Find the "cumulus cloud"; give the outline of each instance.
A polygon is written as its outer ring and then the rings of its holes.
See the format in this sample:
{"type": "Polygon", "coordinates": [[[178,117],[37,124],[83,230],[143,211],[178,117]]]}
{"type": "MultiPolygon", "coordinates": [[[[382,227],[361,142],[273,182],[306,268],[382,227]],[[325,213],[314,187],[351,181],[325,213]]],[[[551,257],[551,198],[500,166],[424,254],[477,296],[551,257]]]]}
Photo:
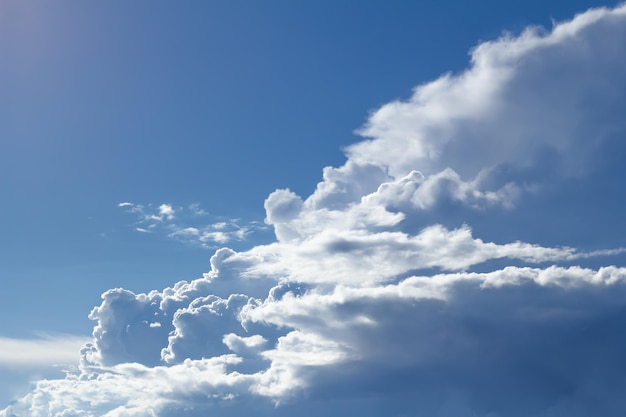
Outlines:
{"type": "Polygon", "coordinates": [[[349,158],[359,164],[372,163],[384,165],[393,176],[400,176],[417,167],[427,176],[452,168],[462,176],[470,179],[487,169],[506,164],[524,167],[531,165],[539,153],[551,151],[557,152],[561,175],[576,175],[591,168],[595,149],[616,138],[624,122],[615,117],[615,106],[624,98],[613,92],[625,83],[619,75],[624,64],[617,40],[624,38],[623,7],[615,10],[598,9],[579,15],[571,21],[557,25],[545,36],[541,28],[528,28],[518,37],[508,36],[478,45],[471,53],[472,67],[458,75],[447,74],[435,81],[417,87],[409,100],[389,103],[373,113],[367,123],[359,132],[370,139],[348,147],[349,158]]]}
{"type": "MultiPolygon", "coordinates": [[[[211,257],[211,269],[202,278],[141,294],[118,288],[107,291],[89,316],[96,322],[92,340],[81,349],[79,369],[63,379],[39,381],[31,392],[1,412],[0,416],[130,416],[271,415],[275,416],[332,414],[440,416],[621,416],[626,406],[622,393],[626,385],[624,314],[626,310],[626,271],[623,247],[589,245],[583,250],[573,245],[580,222],[601,222],[592,217],[565,223],[550,246],[521,240],[486,239],[469,222],[476,219],[526,235],[528,226],[542,230],[553,222],[570,219],[560,207],[551,207],[552,191],[562,186],[578,194],[573,204],[586,204],[598,184],[622,169],[614,157],[623,150],[626,67],[626,6],[588,11],[547,31],[535,28],[476,46],[468,69],[416,87],[410,100],[388,103],[373,113],[360,132],[366,139],[349,147],[345,165],[325,168],[315,191],[304,199],[288,189],[274,191],[265,201],[266,223],[275,230],[276,242],[239,252],[222,247],[211,257]],[[536,208],[535,223],[504,224],[525,210],[536,208]],[[462,219],[461,224],[446,224],[446,218],[462,219]]],[[[198,207],[184,209],[169,205],[150,207],[119,203],[139,216],[139,227],[149,230],[180,221],[183,214],[204,215],[198,207]]],[[[206,229],[191,225],[168,230],[174,237],[188,236],[220,243],[219,233],[229,233],[229,221],[221,221],[206,229]]]]}

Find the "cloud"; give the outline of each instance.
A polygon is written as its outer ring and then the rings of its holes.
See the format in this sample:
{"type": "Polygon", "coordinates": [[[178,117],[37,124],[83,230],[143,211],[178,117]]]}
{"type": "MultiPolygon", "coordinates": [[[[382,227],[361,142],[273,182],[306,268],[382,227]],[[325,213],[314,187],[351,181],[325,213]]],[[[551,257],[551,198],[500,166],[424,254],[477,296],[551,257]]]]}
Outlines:
{"type": "Polygon", "coordinates": [[[173,207],[171,205],[167,204],[161,204],[158,209],[159,214],[163,217],[160,218],[164,218],[168,220],[173,220],[175,217],[175,211],[173,207]]]}
{"type": "Polygon", "coordinates": [[[4,377],[0,384],[0,400],[4,405],[10,401],[15,399],[32,387],[32,382],[43,378],[52,379],[63,378],[66,372],[77,369],[79,358],[76,353],[91,340],[85,336],[81,336],[65,334],[38,334],[29,338],[18,338],[0,337],[0,372],[4,377]]]}
{"type": "Polygon", "coordinates": [[[36,338],[21,339],[13,338],[0,337],[0,366],[5,367],[14,367],[18,368],[27,367],[36,367],[44,365],[52,365],[77,364],[77,358],[76,353],[89,339],[85,337],[70,335],[43,335],[36,338]]]}
{"type": "Polygon", "coordinates": [[[373,113],[366,124],[359,132],[370,139],[350,146],[347,151],[350,159],[359,164],[371,163],[386,166],[394,177],[417,168],[428,176],[450,167],[463,177],[472,178],[486,169],[507,163],[521,167],[532,165],[536,155],[549,149],[558,153],[562,174],[574,175],[591,168],[593,150],[616,138],[611,133],[623,128],[623,122],[614,118],[616,105],[624,98],[612,90],[625,82],[618,74],[623,65],[623,55],[614,41],[624,37],[623,8],[613,10],[598,9],[579,15],[571,21],[557,25],[546,35],[541,28],[528,28],[518,37],[508,36],[478,45],[471,53],[472,67],[457,76],[447,74],[433,82],[418,86],[409,101],[396,101],[385,105],[373,113]]]}
{"type": "MultiPolygon", "coordinates": [[[[625,344],[621,329],[626,268],[609,267],[598,269],[552,267],[546,268],[507,268],[486,273],[460,273],[409,277],[396,284],[361,288],[339,285],[324,293],[319,289],[299,295],[290,291],[256,304],[246,302],[241,295],[236,303],[216,297],[194,297],[190,307],[178,311],[174,321],[178,342],[191,358],[180,359],[167,366],[124,361],[106,367],[85,361],[81,373],[62,380],[42,381],[25,401],[30,402],[34,416],[73,410],[86,410],[94,415],[167,415],[168,406],[177,408],[180,414],[186,405],[202,410],[212,407],[225,407],[242,397],[257,396],[261,404],[275,398],[288,403],[267,414],[290,415],[292,402],[305,399],[297,396],[298,390],[310,390],[310,395],[327,397],[330,401],[346,401],[356,394],[351,390],[373,391],[381,396],[389,389],[391,399],[403,392],[424,401],[426,409],[409,403],[407,410],[444,410],[450,408],[451,392],[466,399],[466,405],[487,411],[507,411],[506,401],[515,403],[516,396],[529,397],[530,404],[518,406],[522,413],[556,405],[579,391],[586,391],[613,406],[622,404],[602,377],[619,383],[623,362],[615,362],[625,344]],[[271,341],[258,334],[243,336],[268,325],[290,330],[286,334],[270,336],[271,341]],[[249,329],[246,333],[227,307],[241,305],[239,320],[249,329]],[[256,361],[257,368],[244,372],[245,361],[256,361]]],[[[157,306],[147,300],[160,298],[125,293],[126,306],[140,303],[149,311],[157,306]]],[[[139,322],[126,312],[119,317],[129,320],[121,329],[139,322]]],[[[129,332],[125,336],[145,341],[146,335],[129,332]]],[[[134,358],[149,363],[149,356],[139,354],[134,358]]],[[[118,298],[117,311],[124,312],[118,298]]],[[[111,325],[107,331],[120,332],[111,325]]],[[[181,290],[178,299],[189,293],[181,290]]],[[[18,412],[19,403],[10,410],[18,412]]]]}
{"type": "MultiPolygon", "coordinates": [[[[276,242],[240,251],[220,247],[210,259],[211,269],[202,278],[141,294],[118,288],[107,291],[89,316],[95,323],[92,341],[81,348],[79,369],[62,379],[40,380],[31,392],[2,412],[0,416],[182,416],[255,414],[273,416],[339,414],[437,416],[621,416],[625,407],[626,367],[623,332],[626,292],[625,249],[613,239],[593,239],[600,229],[617,228],[613,217],[571,215],[585,212],[598,213],[610,197],[597,192],[622,174],[626,74],[626,5],[613,9],[591,10],[546,31],[534,27],[475,47],[469,69],[416,87],[410,99],[389,103],[372,113],[360,132],[366,139],[347,148],[344,166],[324,168],[322,180],[306,199],[287,189],[273,191],[265,201],[266,223],[275,229],[276,242]],[[538,236],[550,228],[554,245],[529,242],[521,238],[505,239],[493,230],[528,236],[529,231],[538,236]]],[[[202,217],[199,207],[119,205],[139,216],[138,228],[167,231],[172,237],[218,242],[236,227],[223,219],[202,227],[182,222],[186,215],[202,217]]]]}
{"type": "MultiPolygon", "coordinates": [[[[472,237],[471,230],[467,227],[449,231],[440,225],[434,225],[426,228],[416,235],[386,231],[379,232],[347,231],[332,229],[322,231],[306,240],[295,244],[283,243],[257,247],[247,252],[233,256],[249,261],[260,258],[264,261],[247,268],[245,275],[250,277],[281,276],[304,283],[327,283],[340,282],[355,285],[369,285],[393,280],[412,270],[435,268],[443,270],[465,270],[492,260],[506,258],[535,264],[548,262],[567,261],[591,257],[590,253],[579,252],[569,247],[551,248],[520,242],[516,242],[500,245],[472,237]]],[[[624,253],[624,249],[596,252],[595,255],[624,253]]]]}
{"type": "Polygon", "coordinates": [[[117,205],[121,208],[125,208],[127,212],[137,215],[135,231],[143,233],[163,233],[168,237],[190,245],[194,245],[206,248],[216,249],[219,245],[223,245],[235,241],[245,241],[249,235],[266,227],[257,222],[251,222],[244,225],[237,219],[227,219],[212,217],[197,204],[192,204],[187,207],[179,207],[168,204],[161,204],[155,207],[151,204],[145,205],[122,202],[117,205]]]}

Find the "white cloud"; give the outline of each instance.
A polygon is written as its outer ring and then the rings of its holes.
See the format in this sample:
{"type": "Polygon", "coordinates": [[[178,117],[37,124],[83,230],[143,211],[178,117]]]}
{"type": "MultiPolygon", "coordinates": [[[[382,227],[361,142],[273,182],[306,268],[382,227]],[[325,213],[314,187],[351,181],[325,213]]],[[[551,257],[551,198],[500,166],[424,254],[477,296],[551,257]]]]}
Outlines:
{"type": "Polygon", "coordinates": [[[541,30],[529,28],[519,37],[506,36],[498,40],[480,44],[472,51],[472,67],[457,76],[448,74],[433,82],[417,87],[409,100],[389,103],[374,113],[360,133],[372,139],[351,146],[348,150],[349,158],[357,163],[383,164],[393,176],[403,175],[413,169],[418,169],[428,176],[450,167],[466,178],[472,178],[485,169],[504,163],[525,166],[545,147],[559,151],[565,173],[572,174],[589,162],[581,150],[590,150],[607,140],[606,131],[597,131],[592,135],[584,129],[609,107],[616,104],[611,89],[624,81],[614,72],[624,64],[623,54],[617,50],[617,39],[624,36],[623,20],[625,12],[623,7],[611,11],[602,9],[579,15],[572,21],[557,25],[551,33],[542,34],[541,30]]]}
{"type": "Polygon", "coordinates": [[[175,216],[175,211],[173,207],[171,205],[167,204],[161,204],[158,209],[160,215],[164,218],[168,220],[173,220],[175,216]]]}
{"type": "Polygon", "coordinates": [[[254,335],[249,337],[245,337],[239,336],[233,333],[228,333],[223,336],[223,342],[228,348],[234,352],[239,353],[242,351],[257,350],[266,344],[267,340],[260,335],[254,335]]]}
{"type": "Polygon", "coordinates": [[[60,335],[44,335],[34,338],[14,338],[0,337],[0,366],[9,367],[24,367],[50,365],[77,364],[77,354],[85,343],[89,341],[88,337],[62,334],[60,335]]]}
{"type": "MultiPolygon", "coordinates": [[[[572,248],[548,248],[521,242],[516,242],[500,245],[474,238],[468,226],[453,230],[448,230],[440,225],[433,225],[412,236],[402,232],[383,231],[379,232],[351,231],[336,229],[328,229],[295,244],[283,243],[257,247],[247,252],[235,255],[233,261],[239,259],[250,262],[257,258],[264,260],[245,269],[244,275],[252,277],[275,276],[306,283],[330,283],[339,282],[357,286],[392,280],[411,270],[434,268],[445,270],[463,270],[496,259],[506,258],[531,263],[569,261],[590,257],[589,253],[579,252],[572,248]]],[[[619,254],[625,250],[618,249],[606,253],[619,254]]]]}
{"type": "MultiPolygon", "coordinates": [[[[179,318],[190,312],[199,319],[193,326],[176,324],[183,335],[187,330],[192,340],[180,340],[188,348],[207,343],[205,353],[216,355],[207,360],[198,352],[195,359],[184,359],[168,366],[151,366],[123,361],[106,368],[84,361],[82,373],[63,380],[41,381],[31,395],[9,409],[18,414],[22,403],[30,404],[32,416],[59,415],[63,412],[81,410],[89,415],[165,415],[169,406],[183,411],[182,404],[197,404],[199,409],[249,396],[259,396],[259,401],[274,399],[298,401],[298,390],[309,389],[314,393],[328,384],[338,390],[345,382],[364,384],[367,389],[380,389],[380,384],[397,384],[388,376],[409,371],[418,387],[414,395],[439,395],[437,407],[443,407],[449,399],[440,391],[447,378],[460,379],[465,395],[478,398],[485,406],[495,407],[498,403],[466,383],[471,376],[458,366],[468,367],[467,372],[483,372],[485,389],[506,389],[505,395],[514,395],[519,389],[526,395],[541,397],[545,378],[552,372],[567,371],[567,384],[574,384],[582,389],[593,367],[609,368],[608,358],[597,358],[603,347],[583,333],[571,331],[583,326],[602,340],[624,346],[626,342],[616,333],[626,288],[626,268],[611,267],[598,269],[553,267],[546,268],[509,267],[487,273],[460,273],[409,277],[396,284],[358,288],[340,285],[324,293],[319,289],[299,295],[289,291],[258,304],[245,303],[241,318],[249,330],[264,329],[271,341],[262,335],[241,336],[243,330],[229,331],[238,327],[234,315],[226,317],[224,300],[216,297],[194,298],[190,306],[176,313],[179,318]],[[498,372],[516,372],[518,357],[529,354],[540,367],[515,381],[498,379],[498,372]],[[282,336],[269,331],[268,324],[291,330],[282,336]],[[244,372],[238,369],[248,361],[256,361],[254,372],[244,372]],[[381,369],[387,370],[383,381],[374,381],[381,369]],[[227,353],[226,348],[240,351],[243,357],[227,353]],[[222,338],[225,343],[223,352],[215,350],[222,338]],[[479,356],[482,350],[489,352],[489,359],[479,356]],[[214,318],[207,322],[202,319],[204,313],[214,318]],[[421,393],[420,386],[430,386],[421,393]]],[[[137,321],[117,297],[115,307],[120,319],[132,320],[119,328],[127,328],[137,321]]],[[[127,294],[126,304],[140,302],[147,307],[161,297],[127,294]]],[[[289,409],[280,407],[270,414],[288,415],[289,409]]],[[[125,337],[141,339],[146,336],[131,332],[125,337]]],[[[127,339],[122,350],[136,342],[127,339]]],[[[144,361],[149,357],[140,355],[133,359],[144,361]]],[[[108,331],[115,333],[115,328],[109,325],[108,331]]]]}
{"type": "Polygon", "coordinates": [[[89,337],[65,334],[39,334],[29,338],[20,338],[0,337],[0,373],[3,377],[0,383],[0,401],[3,405],[17,398],[32,387],[32,382],[43,378],[50,379],[62,378],[68,370],[75,370],[79,364],[79,353],[82,347],[90,341],[89,337]]]}
{"type": "Polygon", "coordinates": [[[193,203],[188,206],[188,208],[194,215],[199,216],[204,216],[209,214],[208,212],[201,208],[199,203],[193,203]]]}
{"type": "MultiPolygon", "coordinates": [[[[211,270],[199,279],[141,295],[120,288],[107,291],[89,317],[96,322],[92,342],[82,350],[80,369],[64,379],[40,381],[32,392],[6,410],[0,416],[98,416],[243,415],[314,415],[337,414],[438,416],[621,416],[626,405],[622,390],[626,387],[623,328],[626,294],[626,270],[620,245],[574,247],[570,241],[588,243],[576,235],[583,221],[600,225],[603,219],[566,217],[576,207],[551,207],[551,190],[567,185],[576,191],[578,204],[586,204],[595,180],[606,179],[602,157],[617,150],[626,130],[622,112],[626,95],[626,6],[587,12],[544,33],[536,28],[475,47],[470,68],[417,87],[409,100],[389,103],[373,113],[360,132],[369,139],[348,147],[346,165],[326,168],[314,193],[304,199],[287,189],[275,191],[265,200],[266,222],[274,228],[278,241],[240,252],[222,247],[211,257],[211,270]],[[432,219],[459,213],[499,226],[540,231],[552,222],[563,222],[553,246],[516,240],[492,241],[467,225],[448,226],[432,219]],[[522,207],[535,211],[535,222],[507,224],[522,207]]],[[[139,228],[164,228],[171,237],[209,242],[225,241],[245,229],[223,218],[200,225],[181,222],[187,212],[198,216],[200,208],[119,204],[139,216],[139,228]]]]}
{"type": "Polygon", "coordinates": [[[186,207],[176,207],[170,204],[161,204],[155,207],[151,204],[145,206],[128,202],[118,203],[118,207],[126,208],[127,212],[137,215],[138,219],[136,224],[135,231],[143,233],[163,233],[169,237],[188,244],[214,249],[229,242],[246,240],[248,236],[256,231],[265,228],[257,222],[251,222],[241,226],[239,219],[218,220],[218,218],[207,218],[210,214],[202,209],[199,204],[193,204],[186,207]],[[207,224],[207,220],[214,220],[207,224]]]}

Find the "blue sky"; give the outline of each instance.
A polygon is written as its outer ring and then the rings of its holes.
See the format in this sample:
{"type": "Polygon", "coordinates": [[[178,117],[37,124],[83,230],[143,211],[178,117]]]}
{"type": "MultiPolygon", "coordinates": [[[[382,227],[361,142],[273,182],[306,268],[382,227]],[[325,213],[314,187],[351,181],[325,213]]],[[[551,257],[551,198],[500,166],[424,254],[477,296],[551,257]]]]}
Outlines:
{"type": "Polygon", "coordinates": [[[577,14],[618,3],[587,1],[530,1],[511,4],[496,1],[350,2],[133,2],[29,4],[11,1],[0,5],[0,173],[3,201],[0,219],[0,316],[0,408],[17,399],[0,416],[58,415],[66,409],[74,415],[205,415],[208,409],[235,416],[253,410],[263,415],[328,414],[330,409],[360,415],[499,416],[616,415],[626,404],[619,398],[625,367],[618,348],[626,347],[618,331],[624,311],[624,175],[625,28],[624,7],[577,14]],[[183,390],[169,389],[166,381],[196,381],[183,390]]]}

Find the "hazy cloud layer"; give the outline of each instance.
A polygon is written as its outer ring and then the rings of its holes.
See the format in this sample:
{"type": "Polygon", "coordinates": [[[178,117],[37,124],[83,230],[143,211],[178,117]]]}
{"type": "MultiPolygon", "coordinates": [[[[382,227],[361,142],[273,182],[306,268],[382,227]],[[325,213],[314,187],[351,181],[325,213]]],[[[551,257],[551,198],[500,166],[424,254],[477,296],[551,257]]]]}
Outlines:
{"type": "Polygon", "coordinates": [[[76,371],[79,359],[76,353],[89,341],[88,337],[65,334],[39,334],[29,338],[18,338],[0,337],[0,373],[5,377],[4,381],[0,381],[0,398],[4,406],[12,399],[23,393],[31,385],[32,381],[44,378],[52,379],[61,378],[69,371],[76,371]]]}
{"type": "MultiPolygon", "coordinates": [[[[568,218],[597,194],[597,186],[623,171],[626,95],[626,5],[613,10],[592,10],[547,31],[535,28],[476,46],[469,69],[417,87],[409,100],[389,103],[374,112],[360,132],[367,139],[348,148],[345,166],[324,168],[323,178],[312,195],[303,198],[288,190],[276,190],[265,200],[266,222],[274,228],[277,242],[238,252],[222,247],[211,257],[211,269],[202,278],[142,295],[118,288],[107,291],[89,316],[96,322],[92,341],[81,350],[79,370],[62,379],[39,381],[33,391],[4,410],[0,416],[121,416],[290,415],[461,416],[621,416],[625,407],[626,372],[624,327],[626,307],[626,272],[621,245],[588,245],[578,250],[572,242],[598,242],[580,233],[589,229],[584,223],[605,227],[603,218],[568,218]],[[555,221],[566,222],[549,246],[520,240],[493,241],[482,237],[468,220],[475,220],[525,235],[529,226],[540,232],[555,221]],[[552,204],[555,189],[577,194],[570,208],[552,204]],[[507,221],[535,207],[533,224],[507,221]]],[[[139,227],[146,230],[176,223],[181,209],[166,204],[148,208],[123,202],[119,205],[139,215],[139,227]]],[[[209,230],[176,226],[171,235],[198,238],[209,230]]]]}
{"type": "Polygon", "coordinates": [[[23,339],[0,337],[0,366],[7,367],[24,367],[46,365],[77,365],[76,351],[82,347],[88,341],[83,337],[61,334],[63,335],[41,335],[40,337],[23,339]]]}

